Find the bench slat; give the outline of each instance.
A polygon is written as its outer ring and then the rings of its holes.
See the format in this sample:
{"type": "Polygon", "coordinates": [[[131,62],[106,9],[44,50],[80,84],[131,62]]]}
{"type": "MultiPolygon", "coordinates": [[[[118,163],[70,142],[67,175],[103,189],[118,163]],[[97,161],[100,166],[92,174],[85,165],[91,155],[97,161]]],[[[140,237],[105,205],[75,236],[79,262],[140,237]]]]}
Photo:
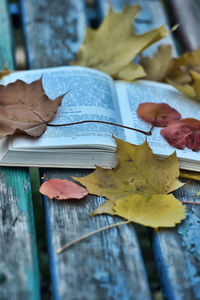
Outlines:
{"type": "MultiPolygon", "coordinates": [[[[0,246],[0,299],[40,299],[39,272],[38,267],[36,241],[34,228],[34,222],[29,175],[27,170],[22,168],[0,168],[0,246]]],[[[0,68],[2,68],[5,62],[10,69],[14,69],[14,62],[12,50],[12,43],[9,20],[6,2],[2,0],[0,2],[0,68]]]]}
{"type": "Polygon", "coordinates": [[[171,10],[175,16],[177,20],[177,23],[181,24],[180,25],[178,31],[180,35],[182,44],[184,45],[185,49],[190,51],[195,50],[200,47],[200,40],[199,36],[200,34],[199,28],[200,20],[200,1],[192,0],[169,0],[167,4],[170,4],[171,10]]]}
{"type": "Polygon", "coordinates": [[[70,0],[66,1],[60,0],[54,1],[42,0],[28,0],[30,1],[21,0],[22,16],[28,63],[29,69],[66,65],[73,59],[78,50],[81,40],[83,39],[86,21],[83,13],[84,9],[84,4],[82,0],[75,0],[77,1],[70,0]]]}
{"type": "Polygon", "coordinates": [[[1,245],[0,250],[0,299],[40,299],[40,295],[39,276],[34,225],[33,211],[29,178],[28,174],[28,170],[16,168],[0,168],[0,174],[1,178],[0,185],[0,241],[1,245]]]}
{"type": "MultiPolygon", "coordinates": [[[[193,299],[195,300],[200,299],[200,245],[199,239],[200,225],[200,206],[187,205],[187,219],[183,222],[174,230],[160,230],[158,234],[153,234],[153,245],[157,264],[163,288],[167,299],[175,299],[179,300],[186,299],[193,299]]],[[[179,199],[188,201],[194,199],[194,195],[200,190],[200,184],[196,182],[186,184],[180,189],[176,191],[175,196],[179,199]]],[[[199,196],[195,198],[199,203],[199,196]]]]}
{"type": "MultiPolygon", "coordinates": [[[[51,270],[53,278],[53,291],[55,299],[72,299],[73,294],[75,299],[86,299],[90,300],[103,299],[122,299],[126,300],[131,299],[151,299],[142,259],[136,235],[132,224],[127,225],[105,231],[87,239],[70,248],[65,252],[60,255],[56,254],[56,250],[68,242],[85,234],[94,230],[119,221],[120,219],[103,215],[90,218],[89,215],[104,199],[90,195],[85,199],[81,200],[61,201],[50,200],[45,197],[44,201],[46,210],[47,227],[49,247],[49,253],[51,265],[51,270]]],[[[44,170],[48,178],[70,178],[70,176],[83,176],[87,174],[87,171],[75,170],[48,170],[44,170]]]]}
{"type": "Polygon", "coordinates": [[[6,64],[8,68],[13,69],[14,69],[14,62],[12,50],[12,42],[11,35],[9,18],[8,13],[6,0],[1,0],[0,3],[0,68],[1,70],[4,66],[6,64]]]}

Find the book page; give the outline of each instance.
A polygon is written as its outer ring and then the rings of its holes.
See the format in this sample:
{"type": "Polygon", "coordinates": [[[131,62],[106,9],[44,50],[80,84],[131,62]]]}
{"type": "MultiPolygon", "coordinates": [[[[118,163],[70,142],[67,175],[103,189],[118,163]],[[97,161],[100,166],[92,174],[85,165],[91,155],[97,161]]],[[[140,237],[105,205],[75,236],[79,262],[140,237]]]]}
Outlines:
{"type": "MultiPolygon", "coordinates": [[[[121,123],[118,111],[115,90],[112,79],[107,75],[101,72],[91,69],[80,67],[60,67],[56,68],[35,70],[12,73],[11,75],[4,77],[3,83],[5,84],[20,79],[28,83],[38,79],[42,76],[43,87],[47,95],[53,100],[60,95],[66,93],[61,106],[58,110],[56,117],[52,120],[51,124],[60,124],[69,123],[87,120],[95,120],[106,121],[116,123],[121,123]]],[[[110,125],[105,124],[89,123],[64,127],[48,127],[45,133],[39,139],[34,139],[26,137],[14,138],[12,142],[12,148],[54,148],[65,147],[73,145],[78,147],[91,145],[91,147],[96,147],[96,145],[107,145],[112,147],[116,146],[111,135],[122,137],[122,130],[110,125]]]]}
{"type": "MultiPolygon", "coordinates": [[[[193,118],[200,119],[200,103],[197,102],[185,96],[170,85],[166,84],[148,81],[141,80],[134,83],[122,82],[117,82],[116,85],[121,116],[123,125],[134,127],[146,131],[150,131],[151,125],[141,120],[137,115],[137,109],[140,103],[148,102],[161,103],[167,103],[181,114],[182,118],[193,118]]],[[[186,148],[183,150],[179,150],[170,146],[164,138],[160,134],[160,130],[163,128],[154,128],[151,136],[147,137],[148,142],[154,153],[163,156],[170,155],[176,150],[177,156],[182,159],[185,160],[191,159],[200,161],[200,153],[191,150],[186,148]]],[[[133,132],[129,130],[125,130],[126,140],[131,143],[142,144],[145,140],[146,136],[137,132],[133,132]]]]}

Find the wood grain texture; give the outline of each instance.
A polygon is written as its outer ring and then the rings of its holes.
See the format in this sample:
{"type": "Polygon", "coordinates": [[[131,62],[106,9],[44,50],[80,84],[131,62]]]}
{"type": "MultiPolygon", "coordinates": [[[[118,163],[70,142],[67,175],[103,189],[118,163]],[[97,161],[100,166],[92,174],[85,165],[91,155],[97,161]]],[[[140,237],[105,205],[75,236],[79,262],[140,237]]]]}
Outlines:
{"type": "Polygon", "coordinates": [[[176,19],[176,22],[180,24],[178,31],[180,35],[182,44],[184,45],[185,49],[191,51],[196,49],[200,47],[200,37],[199,39],[200,33],[199,25],[200,23],[200,1],[198,0],[170,0],[166,2],[169,6],[170,3],[171,10],[174,15],[176,19]]]}
{"type": "Polygon", "coordinates": [[[85,22],[84,5],[82,0],[75,0],[77,1],[70,0],[66,1],[60,0],[55,1],[43,0],[21,0],[22,18],[24,29],[24,35],[25,39],[27,56],[29,68],[39,68],[56,66],[68,64],[70,60],[74,59],[84,35],[85,29],[85,22]]]}
{"type": "MultiPolygon", "coordinates": [[[[60,201],[50,200],[45,197],[44,201],[46,210],[47,227],[52,279],[54,299],[85,299],[89,300],[104,299],[117,299],[124,300],[133,299],[137,300],[150,299],[150,294],[146,276],[136,235],[132,224],[127,225],[105,231],[87,239],[71,247],[67,251],[60,255],[56,254],[56,250],[68,242],[87,233],[112,223],[119,222],[120,218],[111,217],[104,215],[90,218],[89,215],[104,199],[90,195],[82,200],[60,201]]],[[[44,171],[48,178],[68,178],[71,176],[82,176],[88,173],[87,171],[75,170],[42,170],[42,175],[44,171]]]]}
{"type": "Polygon", "coordinates": [[[0,168],[0,246],[0,299],[20,299],[27,300],[40,299],[39,274],[36,247],[32,201],[31,196],[30,183],[27,170],[16,168],[0,168]]]}
{"type": "MultiPolygon", "coordinates": [[[[140,4],[141,10],[136,19],[134,23],[134,26],[136,34],[141,34],[147,31],[151,30],[164,24],[169,28],[168,20],[161,0],[98,0],[100,13],[103,18],[108,11],[110,4],[115,11],[121,11],[125,5],[140,4]]],[[[156,43],[147,49],[143,51],[142,56],[151,56],[157,51],[157,47],[162,44],[167,45],[173,45],[174,47],[174,42],[172,34],[166,37],[160,41],[156,43]]],[[[173,56],[177,56],[177,52],[175,46],[173,49],[173,56]]]]}
{"type": "Polygon", "coordinates": [[[10,27],[9,17],[8,13],[6,0],[1,0],[0,3],[0,68],[1,70],[4,66],[6,64],[8,68],[13,69],[14,69],[14,62],[12,48],[12,43],[10,27]]]}
{"type": "MultiPolygon", "coordinates": [[[[195,300],[200,299],[200,241],[199,237],[200,229],[200,206],[198,206],[187,204],[187,217],[175,230],[160,230],[158,234],[153,234],[153,246],[157,265],[162,285],[167,300],[168,299],[185,300],[190,299],[195,300]]],[[[187,201],[199,201],[199,196],[194,196],[200,189],[200,183],[194,182],[194,181],[187,184],[175,192],[176,198],[187,201]]]]}

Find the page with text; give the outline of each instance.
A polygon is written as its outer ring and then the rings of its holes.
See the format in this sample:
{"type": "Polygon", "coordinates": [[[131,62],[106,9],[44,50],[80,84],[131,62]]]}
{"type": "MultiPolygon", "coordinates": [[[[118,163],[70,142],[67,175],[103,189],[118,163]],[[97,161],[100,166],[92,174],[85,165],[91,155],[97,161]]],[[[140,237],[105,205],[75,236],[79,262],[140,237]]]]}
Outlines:
{"type": "MultiPolygon", "coordinates": [[[[141,80],[133,83],[121,82],[116,83],[116,87],[121,116],[123,125],[134,127],[148,132],[151,128],[151,125],[140,119],[137,115],[137,109],[140,103],[148,102],[161,103],[166,103],[179,112],[184,119],[189,117],[193,118],[200,119],[200,103],[188,98],[171,86],[167,84],[141,80]]],[[[178,157],[183,159],[200,160],[200,153],[186,148],[183,150],[176,149],[170,146],[164,138],[160,134],[160,130],[163,128],[154,128],[152,132],[152,136],[147,137],[143,134],[125,129],[126,140],[131,143],[142,144],[145,140],[147,138],[148,142],[154,153],[161,155],[167,156],[171,154],[176,150],[178,157]]]]}

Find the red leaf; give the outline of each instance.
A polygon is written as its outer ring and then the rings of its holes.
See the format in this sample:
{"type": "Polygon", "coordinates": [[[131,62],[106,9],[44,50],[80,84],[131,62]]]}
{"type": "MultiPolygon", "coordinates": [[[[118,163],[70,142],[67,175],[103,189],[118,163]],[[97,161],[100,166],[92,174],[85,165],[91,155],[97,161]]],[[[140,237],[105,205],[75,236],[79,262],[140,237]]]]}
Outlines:
{"type": "Polygon", "coordinates": [[[183,149],[186,147],[194,151],[199,151],[200,149],[200,121],[195,119],[190,118],[186,118],[178,121],[174,121],[168,124],[167,127],[161,130],[161,135],[167,140],[170,145],[174,147],[179,149],[183,149]]]}
{"type": "Polygon", "coordinates": [[[165,127],[171,121],[176,120],[180,120],[181,116],[175,109],[171,108],[168,104],[162,103],[154,103],[148,102],[150,103],[144,103],[140,104],[137,110],[137,113],[140,118],[156,127],[165,127]]]}
{"type": "Polygon", "coordinates": [[[88,193],[86,189],[72,182],[73,181],[58,179],[50,179],[52,180],[48,180],[41,185],[40,190],[39,190],[41,194],[46,195],[48,198],[53,199],[63,200],[72,199],[81,199],[88,195],[88,193]]]}

